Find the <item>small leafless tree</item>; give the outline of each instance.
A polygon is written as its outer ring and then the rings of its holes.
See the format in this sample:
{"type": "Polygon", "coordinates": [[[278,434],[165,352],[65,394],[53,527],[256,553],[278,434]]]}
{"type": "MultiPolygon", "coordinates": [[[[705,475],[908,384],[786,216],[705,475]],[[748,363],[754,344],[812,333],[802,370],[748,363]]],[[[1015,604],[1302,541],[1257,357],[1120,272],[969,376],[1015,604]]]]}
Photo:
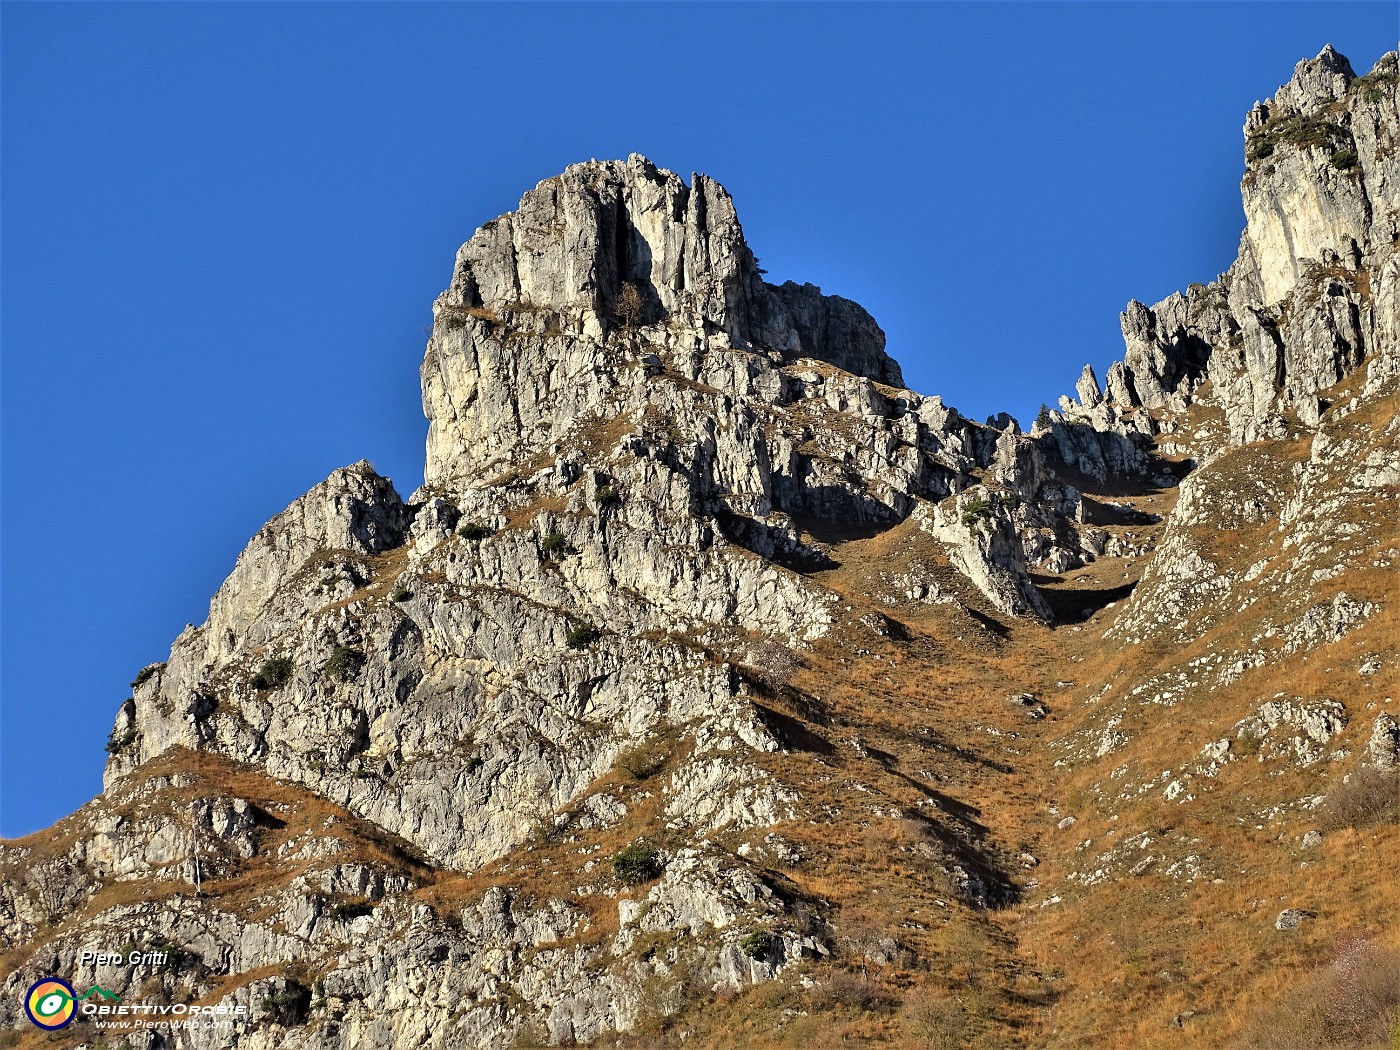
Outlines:
{"type": "Polygon", "coordinates": [[[955,1050],[963,1045],[969,1030],[965,1007],[949,995],[940,995],[928,988],[917,988],[906,998],[901,1012],[905,1024],[922,1045],[931,1050],[955,1050]]]}
{"type": "Polygon", "coordinates": [[[641,295],[636,286],[630,282],[626,282],[621,285],[616,304],[616,314],[623,325],[629,328],[635,328],[643,312],[643,303],[641,295]]]}

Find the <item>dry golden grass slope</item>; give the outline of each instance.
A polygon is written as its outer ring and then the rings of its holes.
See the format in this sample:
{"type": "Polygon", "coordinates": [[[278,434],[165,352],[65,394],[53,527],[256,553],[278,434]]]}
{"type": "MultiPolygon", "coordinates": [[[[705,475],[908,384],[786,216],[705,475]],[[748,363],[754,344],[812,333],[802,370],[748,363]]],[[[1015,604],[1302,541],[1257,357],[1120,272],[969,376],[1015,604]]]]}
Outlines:
{"type": "MultiPolygon", "coordinates": [[[[801,797],[798,816],[771,829],[710,835],[710,846],[763,861],[765,883],[786,904],[782,922],[819,934],[831,952],[740,993],[717,992],[678,976],[634,1033],[603,1040],[606,1046],[889,1047],[1400,1047],[1400,827],[1393,778],[1368,781],[1359,771],[1374,719],[1399,710],[1400,616],[1396,604],[1397,487],[1356,482],[1356,465],[1397,454],[1396,391],[1363,400],[1353,410],[1332,410],[1319,439],[1300,430],[1285,439],[1236,449],[1193,474],[1183,487],[1096,494],[1155,523],[1105,526],[1132,553],[1039,581],[1059,617],[1055,625],[1005,619],[952,571],[913,520],[875,536],[826,544],[832,564],[817,581],[841,597],[841,622],[788,675],[753,675],[754,704],[785,747],[758,762],[801,797]],[[907,600],[897,580],[917,566],[946,600],[907,600]],[[1276,918],[1290,907],[1309,913],[1297,929],[1275,929],[1276,918]],[[1166,572],[1167,558],[1196,566],[1194,573],[1166,572]],[[1313,721],[1290,722],[1288,712],[1313,712],[1313,721]]],[[[12,863],[41,866],[116,819],[176,822],[196,798],[242,798],[254,805],[256,851],[211,858],[200,908],[256,917],[329,856],[401,880],[402,895],[448,917],[493,886],[507,887],[516,901],[566,899],[588,914],[568,946],[606,946],[617,933],[618,897],[639,896],[646,886],[589,896],[578,891],[596,864],[639,837],[666,848],[684,845],[664,822],[661,783],[684,757],[680,734],[653,739],[584,794],[606,789],[629,807],[626,822],[609,830],[563,821],[544,827],[530,844],[474,873],[435,871],[410,848],[314,794],[213,757],[174,751],[55,828],[10,845],[12,863]]],[[[45,947],[61,936],[139,902],[192,903],[179,859],[155,864],[139,877],[106,876],[94,897],[58,910],[22,944],[5,945],[5,972],[42,964],[45,947]]],[[[199,995],[210,1002],[242,983],[291,979],[315,987],[319,974],[283,968],[201,976],[199,995]]],[[[7,1045],[94,1046],[80,1027],[50,1038],[32,1030],[5,1035],[7,1045]]],[[[651,935],[642,952],[667,950],[683,933],[651,935]]],[[[1352,389],[1332,391],[1331,404],[1349,407],[1352,389]]]]}

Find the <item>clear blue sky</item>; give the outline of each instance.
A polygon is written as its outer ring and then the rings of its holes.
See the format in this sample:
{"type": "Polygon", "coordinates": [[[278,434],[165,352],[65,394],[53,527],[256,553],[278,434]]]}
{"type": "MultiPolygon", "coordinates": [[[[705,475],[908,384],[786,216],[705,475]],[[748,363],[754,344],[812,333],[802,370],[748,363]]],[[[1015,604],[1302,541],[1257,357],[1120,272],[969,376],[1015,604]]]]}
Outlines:
{"type": "Polygon", "coordinates": [[[3,4],[3,273],[3,614],[0,832],[16,836],[52,822],[99,792],[104,740],[136,669],[163,658],[185,622],[197,622],[244,544],[263,522],[338,466],[367,456],[407,494],[421,481],[423,435],[417,374],[431,302],[448,280],[456,246],[536,183],[575,161],[641,152],[665,168],[711,173],[732,191],[750,242],[773,280],[807,280],[863,303],[882,325],[911,385],[980,418],[1004,408],[1028,422],[1039,404],[1069,390],[1085,360],[1101,370],[1120,353],[1116,314],[1131,297],[1151,302],[1228,266],[1243,222],[1238,196],[1244,113],[1330,40],[1362,72],[1397,39],[1396,6],[1384,4],[511,5],[3,4]]]}

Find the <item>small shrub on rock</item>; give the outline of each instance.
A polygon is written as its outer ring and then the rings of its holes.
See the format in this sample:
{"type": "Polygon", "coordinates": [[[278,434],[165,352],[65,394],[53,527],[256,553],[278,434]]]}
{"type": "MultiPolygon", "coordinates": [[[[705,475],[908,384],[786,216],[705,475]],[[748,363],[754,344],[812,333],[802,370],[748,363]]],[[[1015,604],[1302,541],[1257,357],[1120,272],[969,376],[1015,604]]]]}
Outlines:
{"type": "Polygon", "coordinates": [[[991,518],[991,503],[986,499],[974,497],[963,503],[961,510],[961,521],[964,526],[970,528],[976,527],[982,520],[991,518]]]}
{"type": "Polygon", "coordinates": [[[472,541],[484,540],[494,535],[496,530],[489,526],[476,522],[469,522],[458,528],[458,534],[461,538],[472,541]]]}
{"type": "Polygon", "coordinates": [[[613,485],[603,485],[596,490],[595,499],[596,505],[600,510],[618,505],[621,501],[621,495],[613,485]]]}
{"type": "Polygon", "coordinates": [[[165,665],[160,663],[150,665],[142,669],[131,683],[131,688],[135,690],[144,684],[157,674],[165,665]]]}
{"type": "Polygon", "coordinates": [[[188,951],[161,935],[157,935],[149,942],[149,951],[159,951],[165,953],[165,961],[162,965],[163,969],[170,971],[179,971],[190,965],[199,963],[199,958],[196,953],[188,951]]]}
{"type": "Polygon", "coordinates": [[[616,309],[618,318],[626,327],[631,328],[635,327],[641,317],[643,310],[643,302],[640,292],[634,284],[628,282],[622,284],[617,298],[616,309]]]}
{"type": "Polygon", "coordinates": [[[364,659],[364,653],[356,648],[345,646],[337,646],[324,665],[323,670],[333,677],[344,680],[352,676],[364,659]]]}
{"type": "Polygon", "coordinates": [[[761,929],[757,929],[747,934],[739,943],[740,950],[747,956],[755,959],[760,958],[768,954],[774,946],[774,939],[768,931],[761,929]]]}
{"type": "Polygon", "coordinates": [[[566,645],[571,649],[580,650],[588,647],[600,637],[601,633],[596,626],[586,621],[582,621],[571,626],[566,633],[566,645]]]}
{"type": "Polygon", "coordinates": [[[374,909],[374,905],[366,900],[341,902],[330,909],[330,916],[334,919],[341,921],[349,921],[359,917],[370,915],[374,909]]]}
{"type": "Polygon", "coordinates": [[[298,983],[288,981],[282,990],[273,995],[265,997],[259,1001],[258,1008],[264,1017],[284,1026],[299,1025],[305,1021],[311,1002],[311,991],[298,983]]]}
{"type": "Polygon", "coordinates": [[[540,551],[545,558],[557,561],[563,558],[568,552],[568,546],[566,538],[561,532],[552,531],[540,539],[540,551]]]}
{"type": "Polygon", "coordinates": [[[614,764],[614,769],[625,773],[638,781],[645,780],[659,770],[664,763],[664,754],[641,745],[620,753],[614,764]]]}
{"type": "Polygon", "coordinates": [[[291,678],[294,668],[293,662],[287,657],[274,657],[263,663],[250,679],[250,683],[255,689],[264,690],[275,688],[283,684],[291,678]]]}
{"type": "Polygon", "coordinates": [[[409,600],[413,595],[411,591],[406,587],[402,585],[397,585],[390,594],[389,598],[392,602],[399,603],[409,600]]]}
{"type": "Polygon", "coordinates": [[[615,854],[611,859],[615,876],[625,885],[637,885],[649,881],[657,876],[661,869],[659,851],[643,840],[638,840],[615,854]]]}

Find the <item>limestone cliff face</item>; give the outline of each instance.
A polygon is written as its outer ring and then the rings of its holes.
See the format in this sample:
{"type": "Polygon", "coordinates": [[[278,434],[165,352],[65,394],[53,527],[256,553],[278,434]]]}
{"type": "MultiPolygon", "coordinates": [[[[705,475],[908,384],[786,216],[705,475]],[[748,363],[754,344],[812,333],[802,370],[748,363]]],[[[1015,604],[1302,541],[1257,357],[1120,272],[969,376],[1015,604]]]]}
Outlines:
{"type": "Polygon", "coordinates": [[[1388,56],[1365,78],[1358,78],[1345,58],[1327,46],[1314,60],[1300,62],[1291,81],[1268,102],[1256,105],[1245,123],[1248,169],[1242,188],[1248,225],[1241,246],[1240,276],[1250,275],[1263,306],[1274,307],[1286,299],[1307,274],[1310,264],[1336,259],[1355,269],[1364,257],[1390,246],[1400,234],[1396,203],[1400,196],[1400,160],[1393,149],[1396,112],[1394,55],[1388,56]]]}
{"type": "Polygon", "coordinates": [[[1202,460],[1239,443],[1282,435],[1291,421],[1312,427],[1326,406],[1317,397],[1371,355],[1393,361],[1400,349],[1396,307],[1400,304],[1400,161],[1397,157],[1396,53],[1387,54],[1362,78],[1329,45],[1314,59],[1300,62],[1292,78],[1270,101],[1256,104],[1245,124],[1246,171],[1241,187],[1247,223],[1236,262],[1214,283],[1193,286],[1149,308],[1133,301],[1122,316],[1126,357],[1108,371],[1106,397],[1095,388],[1079,401],[1065,400],[1062,418],[1084,417],[1094,428],[1143,433],[1174,432],[1174,417],[1193,404],[1219,408],[1225,420],[1222,434],[1173,440],[1202,460]]]}
{"type": "MultiPolygon", "coordinates": [[[[1284,558],[1229,572],[1202,530],[1272,522],[1327,580],[1321,532],[1339,506],[1360,507],[1377,523],[1395,479],[1393,399],[1400,372],[1395,55],[1362,78],[1328,48],[1248,118],[1244,194],[1248,223],[1237,262],[1215,282],[1124,313],[1125,356],[1100,383],[1091,368],[1029,435],[1004,414],[978,424],[907,388],[875,322],[860,306],[807,285],[764,283],[727,192],[702,174],[687,183],[641,158],[579,164],[542,183],[464,243],[438,301],[420,376],[429,427],[424,487],[405,499],[366,462],[335,471],[256,534],[211,602],[208,620],[176,638],[167,661],[143,670],[115,721],[103,795],[46,842],[1,848],[0,946],[94,983],[109,976],[78,961],[134,924],[158,927],[190,953],[190,965],[159,976],[161,993],[275,1006],[249,1031],[178,1046],[506,1046],[528,1037],[564,1044],[637,1028],[681,1007],[667,1000],[772,979],[836,951],[831,902],[772,874],[801,855],[771,828],[830,822],[833,808],[799,788],[800,715],[820,699],[785,691],[784,676],[816,645],[850,660],[872,656],[841,633],[899,634],[898,623],[862,610],[834,582],[853,543],[893,534],[906,570],[858,599],[956,610],[960,632],[1003,630],[1009,617],[1054,621],[1046,590],[1062,573],[1147,552],[1122,525],[1159,522],[1106,497],[1183,487],[1156,554],[1108,636],[1126,644],[1185,638],[1227,622],[1250,582],[1279,594],[1274,648],[1286,655],[1367,620],[1376,604],[1342,595],[1315,599],[1284,558]],[[1312,445],[1281,485],[1229,473],[1245,443],[1306,435],[1312,445]],[[644,832],[666,836],[640,891],[620,891],[606,860],[644,832]],[[515,895],[513,878],[547,854],[571,882],[538,898],[515,895]],[[213,902],[184,888],[194,869],[220,886],[213,902]],[[162,886],[149,902],[121,890],[162,886]]],[[[910,847],[969,908],[996,900],[1010,882],[980,850],[980,830],[939,825],[959,809],[930,787],[916,804],[938,807],[938,843],[910,847]]],[[[852,791],[899,764],[850,736],[852,791]]],[[[20,967],[0,996],[0,1020],[10,1020],[31,972],[20,967]]],[[[1304,712],[1335,730],[1332,707],[1304,712]]]]}
{"type": "Polygon", "coordinates": [[[678,728],[700,741],[696,769],[716,750],[730,752],[732,775],[707,787],[725,821],[761,822],[784,810],[781,787],[744,772],[741,751],[777,746],[752,713],[735,666],[759,640],[797,646],[826,632],[834,599],[806,575],[827,560],[819,535],[849,527],[886,528],[915,512],[958,570],[996,610],[1049,617],[1028,572],[1032,560],[1081,558],[1075,490],[1046,480],[1040,453],[1008,417],[979,428],[933,399],[902,389],[878,328],[859,306],[808,287],[763,284],[726,193],[701,175],[692,186],[638,158],[576,166],[525,195],[519,210],[483,227],[459,252],[450,287],[439,298],[423,368],[424,406],[431,421],[426,485],[406,502],[364,462],[337,472],[263,528],[212,601],[208,621],[178,638],[166,664],[139,688],[118,719],[108,784],[177,746],[214,751],[307,786],[402,837],[435,862],[468,869],[513,849],[641,739],[678,728]],[[623,319],[616,303],[624,285],[639,290],[640,312],[623,319]],[[732,659],[717,666],[693,641],[732,659]]]}
{"type": "MultiPolygon", "coordinates": [[[[1077,454],[1068,439],[1089,429],[1158,435],[1158,448],[1206,467],[1252,443],[1268,440],[1311,440],[1314,457],[1306,469],[1271,479],[1247,520],[1256,524],[1280,514],[1286,494],[1323,470],[1337,495],[1332,510],[1384,487],[1373,470],[1356,470],[1340,449],[1354,450],[1357,442],[1338,443],[1330,434],[1354,429],[1357,407],[1390,396],[1400,372],[1400,114],[1397,110],[1397,54],[1388,53],[1362,78],[1329,45],[1315,59],[1300,61],[1289,83],[1251,111],[1244,126],[1246,166],[1241,190],[1248,222],[1235,263],[1215,283],[1191,286],[1150,308],[1133,301],[1122,316],[1126,356],[1109,370],[1105,394],[1088,367],[1078,383],[1079,401],[1063,398],[1050,428],[1067,461],[1099,474],[1091,457],[1077,454]],[[1365,379],[1340,396],[1334,392],[1352,374],[1365,379]]],[[[1216,618],[1233,612],[1241,590],[1288,589],[1274,574],[1292,579],[1299,563],[1312,559],[1318,543],[1299,542],[1292,565],[1257,566],[1249,580],[1232,582],[1201,554],[1200,531],[1214,516],[1203,509],[1231,496],[1209,472],[1187,480],[1159,552],[1116,630],[1133,639],[1169,626],[1186,636],[1206,628],[1198,620],[1202,607],[1216,606],[1216,618]]],[[[1280,518],[1278,530],[1287,534],[1298,508],[1280,518]]],[[[1383,447],[1394,425],[1378,434],[1383,447]]]]}
{"type": "MultiPolygon", "coordinates": [[[[489,491],[503,480],[552,468],[567,483],[600,468],[610,489],[637,493],[659,514],[651,530],[695,512],[728,540],[793,568],[820,561],[794,520],[887,526],[907,517],[920,502],[938,502],[972,485],[974,473],[1001,457],[1022,500],[988,504],[985,517],[1030,540],[987,545],[968,527],[938,534],[989,600],[1006,613],[1048,615],[1027,576],[1029,565],[1057,545],[1082,555],[1074,530],[1075,492],[1038,499],[1038,454],[1008,417],[982,428],[906,388],[874,321],[856,304],[808,286],[764,284],[725,191],[703,175],[690,185],[635,155],[629,161],[579,164],[525,195],[518,210],[483,226],[459,252],[451,284],[435,304],[435,325],[422,370],[425,411],[430,420],[425,493],[489,491]],[[636,298],[629,309],[618,306],[624,289],[636,298]]],[[[622,517],[640,528],[643,512],[629,505],[622,517]]]]}
{"type": "Polygon", "coordinates": [[[700,174],[689,185],[636,154],[624,162],[591,162],[573,166],[524,195],[517,210],[487,223],[460,249],[450,285],[435,305],[435,337],[423,366],[424,409],[430,421],[426,478],[430,485],[465,478],[545,450],[613,395],[636,397],[626,376],[618,375],[616,335],[622,324],[618,298],[625,285],[638,297],[628,323],[638,325],[657,343],[692,362],[690,371],[711,351],[737,350],[768,354],[779,362],[811,357],[887,385],[903,386],[899,367],[884,352],[884,334],[858,305],[807,286],[765,284],[743,235],[731,198],[719,184],[700,174]],[[521,339],[528,339],[532,352],[521,354],[521,339]]]}

